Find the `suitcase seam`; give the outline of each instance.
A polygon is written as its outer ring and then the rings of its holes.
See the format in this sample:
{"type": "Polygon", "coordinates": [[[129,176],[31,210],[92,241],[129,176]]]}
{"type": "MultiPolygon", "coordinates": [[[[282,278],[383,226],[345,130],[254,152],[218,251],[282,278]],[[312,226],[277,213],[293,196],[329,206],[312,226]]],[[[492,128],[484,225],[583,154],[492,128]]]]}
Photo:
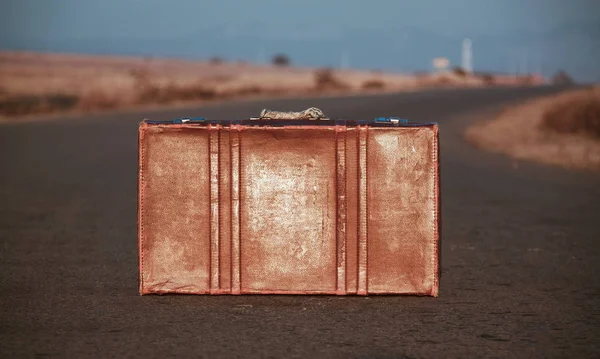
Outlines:
{"type": "Polygon", "coordinates": [[[346,252],[347,248],[346,235],[346,214],[347,210],[346,187],[346,127],[336,127],[335,137],[336,145],[335,157],[336,165],[336,252],[336,293],[347,293],[346,277],[347,275],[346,252]],[[343,154],[340,150],[340,146],[343,142],[343,154]],[[342,171],[338,170],[340,165],[343,166],[342,171]],[[342,175],[342,180],[338,177],[342,175]],[[339,288],[343,285],[343,290],[339,288]]]}
{"type": "Polygon", "coordinates": [[[220,164],[221,156],[221,144],[222,126],[218,124],[217,129],[217,172],[217,186],[218,184],[217,193],[217,200],[218,206],[217,210],[218,220],[217,224],[218,228],[218,233],[217,237],[218,247],[217,255],[218,259],[218,268],[217,272],[218,276],[218,290],[221,291],[222,289],[222,277],[221,273],[222,259],[222,244],[221,240],[222,236],[221,225],[222,220],[221,211],[222,204],[221,201],[221,195],[222,185],[221,176],[222,176],[220,164]]]}
{"type": "Polygon", "coordinates": [[[210,255],[209,264],[209,292],[219,291],[221,286],[220,279],[220,232],[219,199],[219,177],[220,173],[218,165],[219,159],[219,144],[220,140],[219,125],[214,126],[210,125],[208,129],[209,163],[209,218],[210,255]],[[217,186],[216,193],[216,203],[213,195],[215,191],[213,182],[214,170],[214,153],[215,146],[214,142],[216,142],[216,158],[217,156],[216,167],[217,186]],[[214,223],[215,215],[217,223],[215,227],[214,223]],[[216,228],[216,237],[213,233],[216,228]],[[213,207],[216,207],[216,211],[213,211],[213,207]]]}
{"type": "MultiPolygon", "coordinates": [[[[219,177],[218,179],[219,185],[218,195],[219,201],[219,261],[220,265],[219,270],[219,292],[227,291],[224,288],[226,285],[222,279],[223,268],[222,267],[222,262],[223,258],[222,247],[225,241],[223,233],[223,222],[224,214],[225,210],[221,204],[221,199],[224,197],[222,192],[227,190],[227,186],[223,186],[222,180],[223,176],[223,167],[222,162],[226,160],[226,156],[221,156],[221,131],[225,130],[225,126],[220,126],[220,131],[218,147],[219,155],[218,161],[219,177]]],[[[231,247],[229,247],[229,251],[231,251],[231,247]]],[[[229,266],[231,269],[231,262],[229,266]]]]}
{"type": "Polygon", "coordinates": [[[365,274],[365,294],[368,295],[369,293],[369,256],[368,251],[369,237],[368,233],[369,227],[369,183],[368,176],[369,178],[368,160],[369,146],[368,148],[369,140],[369,132],[370,126],[366,125],[365,127],[364,142],[364,157],[365,155],[364,162],[365,171],[364,182],[364,195],[365,201],[364,205],[365,215],[364,214],[365,222],[365,228],[364,232],[365,236],[364,248],[365,274]]]}
{"type": "Polygon", "coordinates": [[[432,168],[434,180],[433,187],[434,185],[434,205],[433,238],[435,245],[432,260],[432,267],[434,270],[434,282],[431,290],[431,294],[434,295],[439,291],[439,272],[440,268],[439,257],[439,241],[440,237],[439,228],[439,202],[439,173],[438,143],[438,132],[437,127],[434,127],[434,133],[432,151],[433,164],[432,168]]]}
{"type": "MultiPolygon", "coordinates": [[[[230,175],[230,187],[231,191],[230,196],[230,224],[229,222],[230,230],[230,277],[230,290],[232,294],[234,291],[233,264],[234,266],[234,235],[233,226],[234,214],[233,216],[234,208],[233,204],[234,200],[234,191],[233,187],[234,185],[233,176],[234,178],[233,169],[233,155],[234,147],[232,145],[235,127],[235,125],[230,125],[230,132],[229,143],[230,151],[229,155],[230,159],[229,163],[230,169],[229,173],[230,175]]],[[[238,135],[236,131],[234,135],[238,135]]]]}
{"type": "Polygon", "coordinates": [[[348,135],[348,128],[345,124],[344,139],[344,149],[345,153],[344,160],[344,177],[345,203],[345,216],[344,220],[345,226],[345,233],[344,254],[345,258],[344,267],[345,265],[344,272],[345,270],[344,283],[345,293],[348,294],[348,238],[348,178],[347,149],[348,143],[347,139],[348,135]]]}
{"type": "Polygon", "coordinates": [[[355,286],[357,295],[359,294],[360,280],[359,282],[360,264],[360,229],[361,231],[360,222],[360,159],[360,126],[356,126],[356,141],[355,145],[356,149],[356,191],[356,242],[355,246],[356,252],[356,267],[355,271],[356,277],[356,281],[355,286]]]}
{"type": "Polygon", "coordinates": [[[235,125],[234,130],[235,135],[229,138],[234,141],[236,149],[232,148],[230,152],[231,158],[231,187],[232,191],[231,220],[231,236],[232,240],[231,251],[231,292],[234,294],[241,294],[242,290],[241,281],[241,194],[242,168],[241,164],[242,148],[242,140],[241,131],[242,129],[240,125],[235,125]],[[238,188],[235,189],[235,198],[237,206],[233,206],[234,194],[234,186],[238,188]],[[236,160],[237,168],[234,168],[234,155],[236,160]],[[232,179],[235,171],[236,183],[232,179]],[[236,229],[234,232],[234,216],[236,223],[236,229]],[[235,263],[235,271],[232,265],[235,263]]]}
{"type": "Polygon", "coordinates": [[[368,193],[367,195],[368,187],[367,179],[368,177],[367,159],[368,147],[368,126],[358,126],[357,147],[358,173],[358,181],[357,185],[358,191],[358,233],[357,242],[358,246],[357,265],[357,294],[362,295],[368,294],[368,193]]]}
{"type": "Polygon", "coordinates": [[[144,171],[145,151],[144,132],[145,128],[143,126],[139,132],[140,149],[139,154],[140,154],[139,165],[139,189],[138,193],[139,197],[139,231],[140,273],[140,292],[143,293],[145,287],[144,284],[144,252],[143,248],[144,240],[144,171]]]}

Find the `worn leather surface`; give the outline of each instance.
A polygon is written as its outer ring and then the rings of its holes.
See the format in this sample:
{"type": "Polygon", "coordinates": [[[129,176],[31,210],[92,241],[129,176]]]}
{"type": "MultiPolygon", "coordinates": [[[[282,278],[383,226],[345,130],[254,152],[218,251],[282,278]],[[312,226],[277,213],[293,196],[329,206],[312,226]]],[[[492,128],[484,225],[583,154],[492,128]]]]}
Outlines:
{"type": "Polygon", "coordinates": [[[249,293],[313,294],[412,294],[437,296],[439,284],[439,199],[438,130],[436,125],[414,127],[322,126],[282,127],[227,125],[150,125],[142,123],[139,130],[139,241],[140,293],[244,294],[249,293]]]}

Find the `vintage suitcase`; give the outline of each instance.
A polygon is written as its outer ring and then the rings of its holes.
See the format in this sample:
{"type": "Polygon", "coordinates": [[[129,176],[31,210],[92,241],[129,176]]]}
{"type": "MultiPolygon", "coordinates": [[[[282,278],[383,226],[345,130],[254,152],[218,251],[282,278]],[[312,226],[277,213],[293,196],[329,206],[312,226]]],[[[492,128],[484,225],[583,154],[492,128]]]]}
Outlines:
{"type": "Polygon", "coordinates": [[[139,208],[138,229],[140,294],[186,293],[191,294],[404,294],[438,296],[440,219],[438,126],[434,123],[413,123],[393,118],[378,118],[371,120],[335,120],[324,117],[320,110],[313,108],[302,112],[286,113],[264,110],[260,117],[227,121],[214,121],[202,119],[181,119],[170,121],[143,121],[139,128],[139,208]]]}

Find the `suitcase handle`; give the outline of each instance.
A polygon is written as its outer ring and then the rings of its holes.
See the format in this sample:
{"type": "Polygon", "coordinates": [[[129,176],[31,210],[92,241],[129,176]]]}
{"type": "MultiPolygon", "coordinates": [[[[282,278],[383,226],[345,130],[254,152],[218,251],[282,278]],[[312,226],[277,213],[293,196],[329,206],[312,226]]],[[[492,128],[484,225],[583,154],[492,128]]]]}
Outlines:
{"type": "Polygon", "coordinates": [[[263,109],[259,117],[254,117],[250,119],[255,120],[318,120],[329,120],[319,108],[312,107],[303,111],[297,112],[293,112],[277,111],[273,110],[263,109]]]}

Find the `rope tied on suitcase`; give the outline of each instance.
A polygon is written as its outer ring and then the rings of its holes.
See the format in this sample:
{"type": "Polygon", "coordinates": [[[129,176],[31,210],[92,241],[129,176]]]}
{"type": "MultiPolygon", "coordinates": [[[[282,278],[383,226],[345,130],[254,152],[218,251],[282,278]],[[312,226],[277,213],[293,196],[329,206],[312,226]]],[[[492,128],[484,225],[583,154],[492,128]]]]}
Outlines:
{"type": "Polygon", "coordinates": [[[312,107],[303,111],[297,112],[293,112],[277,111],[273,110],[263,109],[260,115],[259,119],[289,120],[308,120],[323,119],[327,119],[323,112],[319,108],[312,107]]]}

